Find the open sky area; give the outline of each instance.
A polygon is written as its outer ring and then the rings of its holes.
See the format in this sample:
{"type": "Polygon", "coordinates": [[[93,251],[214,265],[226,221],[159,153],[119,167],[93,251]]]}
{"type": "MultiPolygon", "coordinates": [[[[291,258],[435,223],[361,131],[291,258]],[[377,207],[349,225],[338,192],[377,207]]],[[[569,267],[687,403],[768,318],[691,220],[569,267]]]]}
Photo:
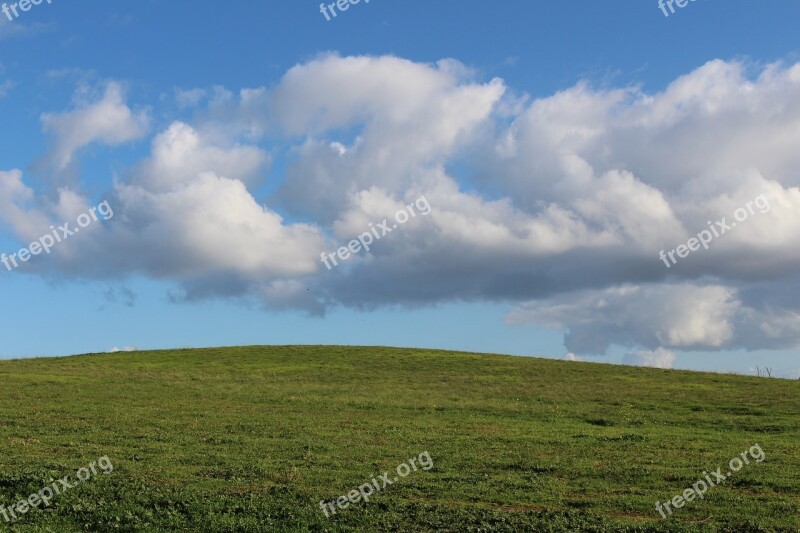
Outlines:
{"type": "Polygon", "coordinates": [[[699,0],[660,8],[657,0],[496,2],[363,0],[357,4],[242,0],[238,2],[42,0],[38,5],[7,1],[0,6],[0,263],[0,358],[164,348],[272,344],[318,344],[410,346],[749,374],[766,366],[778,377],[800,378],[800,38],[800,3],[792,1],[699,0]]]}

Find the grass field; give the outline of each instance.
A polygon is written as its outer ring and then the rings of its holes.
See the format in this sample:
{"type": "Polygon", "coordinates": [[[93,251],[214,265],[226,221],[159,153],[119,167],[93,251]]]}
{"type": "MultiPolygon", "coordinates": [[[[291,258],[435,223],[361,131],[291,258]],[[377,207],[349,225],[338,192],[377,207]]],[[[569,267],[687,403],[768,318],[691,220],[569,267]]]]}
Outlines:
{"type": "MultiPolygon", "coordinates": [[[[800,531],[800,382],[454,352],[380,348],[299,346],[295,347],[250,347],[125,353],[0,362],[0,505],[9,506],[61,478],[107,455],[114,472],[100,474],[54,497],[46,509],[31,509],[12,524],[17,531],[568,531],[800,531]],[[711,471],[723,466],[758,442],[767,460],[751,463],[664,521],[655,509],[655,502],[671,500],[711,471]],[[435,465],[429,470],[419,470],[327,519],[318,502],[337,498],[426,451],[435,465]]],[[[0,529],[13,529],[0,517],[0,529]]]]}

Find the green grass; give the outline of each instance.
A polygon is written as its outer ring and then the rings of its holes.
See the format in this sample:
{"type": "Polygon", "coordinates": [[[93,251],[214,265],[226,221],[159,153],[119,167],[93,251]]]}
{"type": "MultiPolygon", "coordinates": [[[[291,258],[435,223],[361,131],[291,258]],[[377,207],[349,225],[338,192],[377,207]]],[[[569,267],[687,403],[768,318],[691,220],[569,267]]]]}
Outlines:
{"type": "Polygon", "coordinates": [[[115,468],[56,497],[49,508],[29,510],[12,528],[19,531],[568,531],[799,531],[800,523],[800,382],[792,381],[464,353],[389,348],[292,346],[230,348],[109,354],[0,362],[0,505],[8,506],[48,484],[107,454],[115,468]],[[723,466],[756,443],[761,445],[767,460],[746,466],[729,480],[662,521],[654,506],[679,494],[707,472],[723,466]],[[326,519],[318,502],[336,498],[427,450],[435,463],[429,471],[418,470],[379,493],[326,519]]]}

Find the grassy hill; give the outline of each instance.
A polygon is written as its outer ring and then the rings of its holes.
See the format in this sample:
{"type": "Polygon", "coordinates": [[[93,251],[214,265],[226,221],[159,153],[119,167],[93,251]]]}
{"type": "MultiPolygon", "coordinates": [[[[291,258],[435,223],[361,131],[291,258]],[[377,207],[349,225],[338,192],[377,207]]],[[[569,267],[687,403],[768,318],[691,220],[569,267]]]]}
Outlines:
{"type": "MultiPolygon", "coordinates": [[[[12,525],[18,531],[414,531],[626,530],[631,531],[799,531],[800,527],[800,382],[453,352],[385,348],[292,346],[139,352],[0,362],[0,504],[6,508],[62,478],[106,455],[113,468],[54,496],[48,507],[29,510],[12,525]],[[758,443],[766,460],[753,462],[663,520],[654,505],[669,500],[744,452],[758,443]],[[396,467],[427,451],[434,467],[414,471],[362,501],[326,518],[319,501],[335,500],[386,472],[397,478],[396,467]]],[[[12,527],[0,515],[0,530],[12,527]]]]}

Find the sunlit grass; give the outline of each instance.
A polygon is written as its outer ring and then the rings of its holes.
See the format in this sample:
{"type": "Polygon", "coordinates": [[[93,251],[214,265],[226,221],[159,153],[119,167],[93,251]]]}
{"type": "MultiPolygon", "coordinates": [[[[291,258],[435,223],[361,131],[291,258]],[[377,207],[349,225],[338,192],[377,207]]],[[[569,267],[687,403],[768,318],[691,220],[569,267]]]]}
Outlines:
{"type": "Polygon", "coordinates": [[[800,526],[800,382],[475,354],[389,348],[290,346],[124,353],[0,362],[0,505],[8,506],[42,488],[50,477],[62,477],[106,454],[114,463],[114,473],[98,477],[57,497],[48,509],[28,511],[15,526],[22,531],[120,530],[124,531],[447,530],[663,530],[797,530],[800,526]],[[668,520],[661,520],[654,506],[688,489],[705,471],[721,466],[757,442],[766,454],[766,462],[749,465],[723,485],[710,489],[703,501],[692,501],[668,520]],[[417,471],[364,502],[325,518],[318,504],[342,495],[427,449],[436,465],[429,471],[417,471]]]}

